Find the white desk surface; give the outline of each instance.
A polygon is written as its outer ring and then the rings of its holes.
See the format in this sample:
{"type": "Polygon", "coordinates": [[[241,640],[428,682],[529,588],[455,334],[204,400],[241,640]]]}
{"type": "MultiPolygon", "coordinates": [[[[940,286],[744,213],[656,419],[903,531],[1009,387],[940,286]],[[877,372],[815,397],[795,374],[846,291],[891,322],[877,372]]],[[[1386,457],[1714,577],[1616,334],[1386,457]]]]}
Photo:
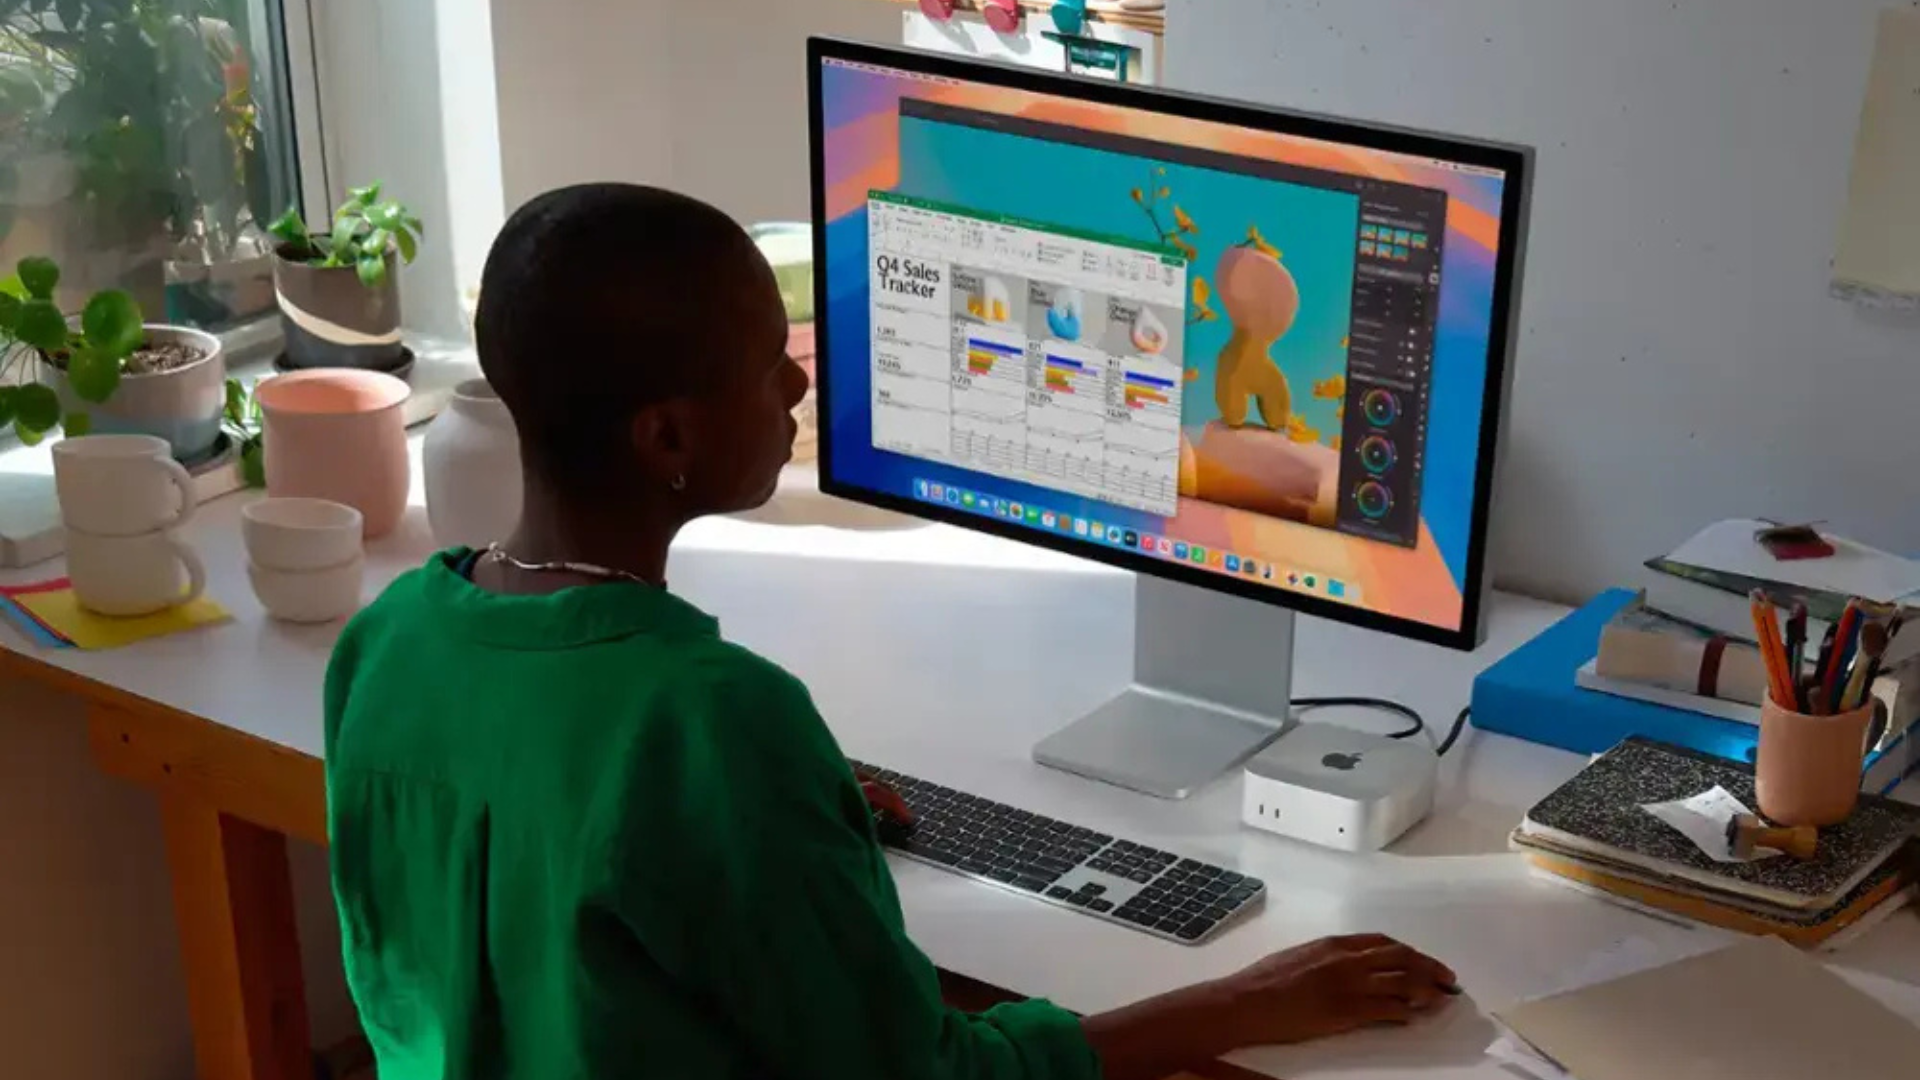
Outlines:
{"type": "MultiPolygon", "coordinates": [[[[1307,1047],[1248,1052],[1235,1063],[1291,1079],[1396,1080],[1403,1077],[1511,1079],[1482,1056],[1495,1033],[1481,1012],[1545,990],[1597,950],[1623,938],[1645,938],[1679,953],[1711,946],[1718,934],[1650,918],[1533,877],[1504,841],[1525,810],[1580,768],[1579,756],[1471,731],[1446,761],[1437,813],[1385,855],[1344,856],[1240,828],[1236,777],[1181,803],[1156,801],[1038,767],[1028,757],[1033,742],[1100,702],[1126,680],[1132,630],[1130,576],[1069,558],[939,526],[853,531],[714,519],[685,533],[670,570],[674,588],[721,618],[728,635],[780,661],[806,680],[849,755],[1118,835],[1238,868],[1269,883],[1265,910],[1204,948],[1181,947],[914,864],[895,863],[901,895],[915,940],[945,969],[1090,1013],[1238,968],[1269,952],[1329,934],[1384,931],[1442,958],[1458,970],[1469,996],[1435,1020],[1408,1031],[1365,1033],[1307,1047]]],[[[319,679],[337,627],[297,628],[267,620],[246,586],[236,495],[205,506],[186,532],[208,561],[212,594],[236,616],[223,626],[104,653],[35,650],[6,628],[0,643],[76,673],[312,755],[320,753],[319,679]]],[[[1366,694],[1398,698],[1442,728],[1468,700],[1474,674],[1565,612],[1557,606],[1504,596],[1494,604],[1489,643],[1470,656],[1308,619],[1297,634],[1296,694],[1366,694]]],[[[1920,1018],[1920,917],[1904,912],[1848,947],[1837,964],[1897,980],[1869,986],[1920,1018]]],[[[413,507],[401,532],[370,547],[368,595],[430,550],[417,481],[413,507]]],[[[0,584],[40,580],[62,571],[56,561],[0,574],[0,584]]],[[[1352,712],[1317,717],[1364,725],[1391,721],[1352,712]]]]}

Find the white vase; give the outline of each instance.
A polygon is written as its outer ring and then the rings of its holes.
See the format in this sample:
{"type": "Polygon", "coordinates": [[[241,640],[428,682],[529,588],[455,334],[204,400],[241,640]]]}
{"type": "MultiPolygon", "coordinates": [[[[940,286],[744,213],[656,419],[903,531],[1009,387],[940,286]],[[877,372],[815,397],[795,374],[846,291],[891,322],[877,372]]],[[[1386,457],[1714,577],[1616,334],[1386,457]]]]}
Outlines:
{"type": "Polygon", "coordinates": [[[517,525],[522,499],[522,478],[517,435],[509,413],[487,382],[477,379],[459,384],[448,406],[428,428],[423,445],[423,471],[429,523],[437,544],[442,546],[479,548],[506,538],[517,525]]]}

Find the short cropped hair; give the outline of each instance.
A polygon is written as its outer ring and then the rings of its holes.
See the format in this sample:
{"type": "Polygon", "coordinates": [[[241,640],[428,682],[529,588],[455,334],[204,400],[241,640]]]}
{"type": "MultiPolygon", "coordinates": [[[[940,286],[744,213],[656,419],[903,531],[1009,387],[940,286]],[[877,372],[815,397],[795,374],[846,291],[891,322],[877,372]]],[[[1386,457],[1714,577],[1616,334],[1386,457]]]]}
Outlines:
{"type": "Polygon", "coordinates": [[[483,275],[475,325],[476,345],[484,374],[515,420],[526,467],[560,489],[597,490],[613,485],[631,417],[643,405],[707,391],[723,371],[727,292],[751,287],[754,247],[744,230],[720,210],[695,199],[660,189],[624,183],[593,183],[562,188],[536,197],[513,214],[492,245],[483,275]]]}

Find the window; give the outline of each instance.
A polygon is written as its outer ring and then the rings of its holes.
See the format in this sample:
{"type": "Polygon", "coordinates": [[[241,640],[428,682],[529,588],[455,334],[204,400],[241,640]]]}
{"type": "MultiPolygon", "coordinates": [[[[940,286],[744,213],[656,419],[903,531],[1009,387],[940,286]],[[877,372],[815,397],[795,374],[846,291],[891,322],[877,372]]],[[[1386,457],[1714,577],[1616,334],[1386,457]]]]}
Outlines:
{"type": "Polygon", "coordinates": [[[96,289],[122,288],[137,298],[148,321],[181,323],[218,332],[235,330],[274,312],[270,241],[264,226],[301,195],[282,0],[0,0],[0,268],[34,253],[52,256],[64,270],[60,300],[71,311],[96,289]]]}

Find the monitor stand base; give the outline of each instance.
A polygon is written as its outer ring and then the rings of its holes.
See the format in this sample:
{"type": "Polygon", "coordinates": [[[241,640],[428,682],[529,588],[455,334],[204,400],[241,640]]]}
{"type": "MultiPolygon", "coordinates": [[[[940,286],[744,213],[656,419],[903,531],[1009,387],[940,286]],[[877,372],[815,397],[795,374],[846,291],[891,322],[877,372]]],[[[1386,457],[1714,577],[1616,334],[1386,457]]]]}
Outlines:
{"type": "Polygon", "coordinates": [[[1288,610],[1143,575],[1136,584],[1134,684],[1096,710],[1036,745],[1032,756],[1040,764],[1160,798],[1182,799],[1238,767],[1292,727],[1290,707],[1294,615],[1288,610]]]}

